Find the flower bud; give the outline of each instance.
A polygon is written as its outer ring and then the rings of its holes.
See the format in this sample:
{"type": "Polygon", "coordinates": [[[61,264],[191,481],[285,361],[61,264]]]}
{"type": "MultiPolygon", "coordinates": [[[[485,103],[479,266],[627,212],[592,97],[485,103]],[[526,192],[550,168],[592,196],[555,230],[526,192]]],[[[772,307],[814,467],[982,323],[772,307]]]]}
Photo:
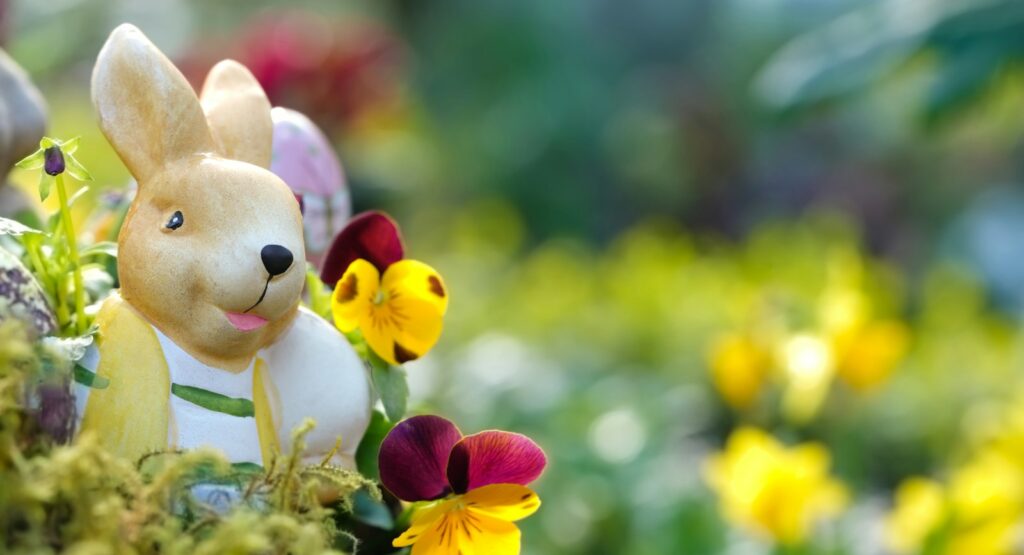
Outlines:
{"type": "Polygon", "coordinates": [[[55,145],[47,148],[44,152],[44,170],[48,175],[53,176],[59,175],[65,171],[65,162],[60,147],[55,145]]]}

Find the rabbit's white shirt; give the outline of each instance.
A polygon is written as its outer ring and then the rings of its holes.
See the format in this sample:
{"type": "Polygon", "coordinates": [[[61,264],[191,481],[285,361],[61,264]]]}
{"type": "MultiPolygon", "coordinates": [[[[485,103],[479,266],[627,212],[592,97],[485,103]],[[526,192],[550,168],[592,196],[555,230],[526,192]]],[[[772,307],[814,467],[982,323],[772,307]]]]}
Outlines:
{"type": "MultiPolygon", "coordinates": [[[[199,388],[231,398],[253,400],[255,368],[258,363],[266,370],[267,376],[264,384],[279,445],[287,448],[291,431],[308,416],[320,423],[306,438],[308,450],[314,454],[331,451],[340,433],[342,442],[333,462],[349,468],[353,467],[355,450],[369,422],[370,390],[363,364],[334,329],[323,320],[302,307],[294,322],[278,341],[259,351],[247,368],[237,373],[211,367],[187,353],[153,325],[161,352],[152,355],[165,357],[171,384],[199,388]]],[[[263,458],[256,418],[236,416],[208,409],[171,393],[168,404],[169,418],[167,445],[169,449],[192,449],[202,447],[219,449],[233,462],[270,463],[263,458]]],[[[89,387],[77,383],[76,401],[79,417],[84,414],[90,391],[89,387]]],[[[94,345],[80,363],[94,373],[99,366],[99,352],[94,345]]]]}

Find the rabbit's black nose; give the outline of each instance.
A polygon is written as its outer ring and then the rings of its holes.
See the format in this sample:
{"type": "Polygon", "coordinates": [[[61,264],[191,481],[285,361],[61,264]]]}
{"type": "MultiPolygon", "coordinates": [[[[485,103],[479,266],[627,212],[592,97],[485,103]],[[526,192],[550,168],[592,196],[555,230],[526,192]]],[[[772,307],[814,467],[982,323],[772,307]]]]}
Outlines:
{"type": "Polygon", "coordinates": [[[261,251],[261,257],[263,264],[271,277],[283,274],[289,269],[293,262],[293,256],[292,252],[283,246],[270,244],[264,247],[261,251]]]}

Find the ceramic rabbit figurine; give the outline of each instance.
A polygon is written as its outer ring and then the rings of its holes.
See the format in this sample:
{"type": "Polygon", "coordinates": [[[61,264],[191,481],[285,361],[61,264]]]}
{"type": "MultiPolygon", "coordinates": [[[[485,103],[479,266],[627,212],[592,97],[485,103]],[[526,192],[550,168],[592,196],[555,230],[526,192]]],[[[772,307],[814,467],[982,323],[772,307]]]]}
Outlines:
{"type": "Polygon", "coordinates": [[[308,416],[318,425],[307,438],[308,458],[319,460],[342,438],[334,462],[352,468],[354,453],[369,423],[371,392],[365,366],[342,335],[329,323],[298,305],[305,279],[303,231],[299,206],[289,188],[269,170],[272,126],[268,99],[249,71],[235,61],[222,61],[211,70],[198,98],[181,73],[136,27],[125,24],[114,30],[98,56],[92,79],[92,93],[101,129],[140,186],[118,237],[120,290],[104,302],[96,319],[100,330],[98,351],[87,357],[85,366],[110,381],[106,388],[86,391],[80,429],[95,431],[107,447],[130,458],[158,450],[211,446],[223,450],[233,462],[267,463],[275,450],[286,449],[291,430],[308,416]]]}
{"type": "Polygon", "coordinates": [[[37,149],[46,126],[45,104],[41,95],[31,82],[25,72],[0,48],[0,217],[17,217],[27,211],[32,211],[31,205],[22,193],[13,187],[5,183],[7,172],[15,162],[37,149]]]}

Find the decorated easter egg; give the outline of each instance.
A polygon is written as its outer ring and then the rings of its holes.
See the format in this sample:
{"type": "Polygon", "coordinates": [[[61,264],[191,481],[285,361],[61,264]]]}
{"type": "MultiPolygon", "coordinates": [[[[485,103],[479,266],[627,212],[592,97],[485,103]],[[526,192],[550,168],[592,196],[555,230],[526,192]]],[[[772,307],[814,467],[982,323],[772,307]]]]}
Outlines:
{"type": "Polygon", "coordinates": [[[314,264],[318,264],[335,234],[343,228],[351,215],[351,201],[341,164],[325,135],[309,118],[299,112],[276,106],[271,112],[273,123],[273,140],[271,170],[285,181],[294,192],[303,208],[304,231],[307,259],[314,264]]]}
{"type": "Polygon", "coordinates": [[[56,331],[57,325],[54,315],[39,284],[28,270],[24,267],[16,256],[0,247],[0,320],[12,317],[21,320],[30,326],[40,335],[48,335],[56,331]]]}

